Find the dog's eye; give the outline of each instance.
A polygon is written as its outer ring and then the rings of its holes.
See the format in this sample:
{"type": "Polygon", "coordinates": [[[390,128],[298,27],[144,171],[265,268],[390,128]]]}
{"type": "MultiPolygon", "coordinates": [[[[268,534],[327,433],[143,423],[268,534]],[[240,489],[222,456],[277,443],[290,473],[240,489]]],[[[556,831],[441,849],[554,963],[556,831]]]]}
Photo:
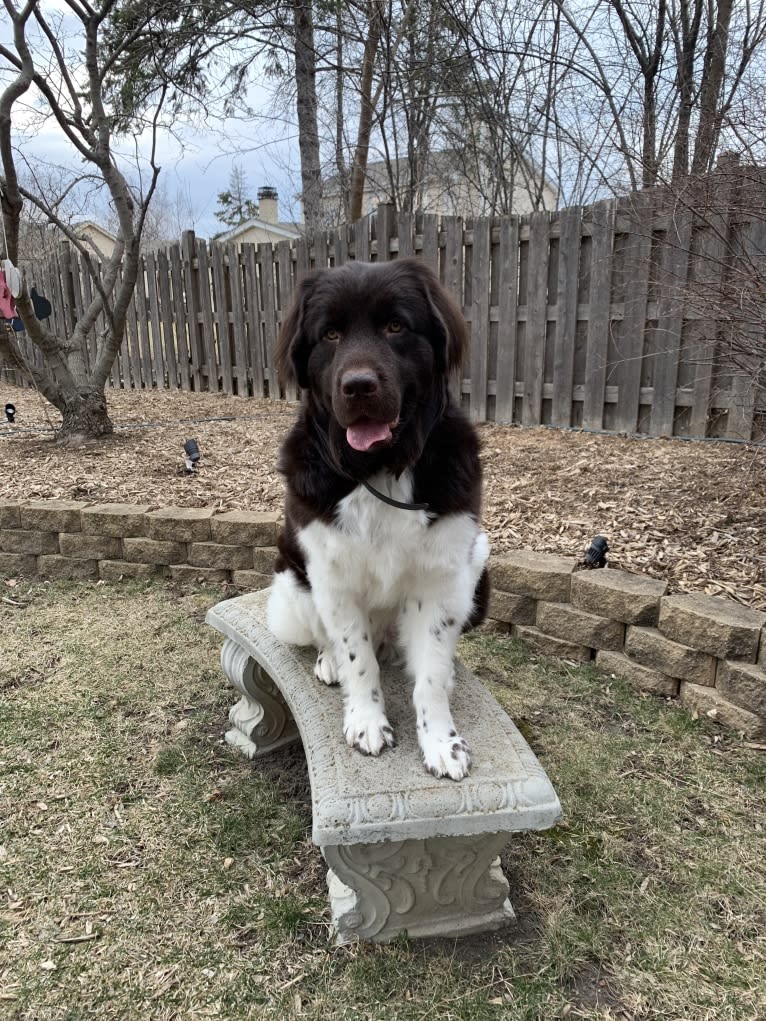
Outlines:
{"type": "Polygon", "coordinates": [[[394,318],[389,321],[386,326],[386,332],[388,333],[397,334],[401,332],[402,328],[402,324],[399,320],[394,318]]]}
{"type": "Polygon", "coordinates": [[[327,328],[322,335],[322,339],[332,343],[337,343],[340,339],[340,333],[337,329],[333,328],[327,328]]]}

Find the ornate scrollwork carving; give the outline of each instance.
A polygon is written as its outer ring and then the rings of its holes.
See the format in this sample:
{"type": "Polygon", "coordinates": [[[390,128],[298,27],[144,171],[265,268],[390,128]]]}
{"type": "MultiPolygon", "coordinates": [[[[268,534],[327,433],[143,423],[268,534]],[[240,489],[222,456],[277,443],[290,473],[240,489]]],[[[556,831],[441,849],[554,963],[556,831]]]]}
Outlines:
{"type": "Polygon", "coordinates": [[[479,837],[453,837],[383,843],[324,847],[323,853],[330,868],[328,883],[333,919],[339,942],[346,942],[354,938],[385,940],[405,930],[412,936],[437,934],[455,936],[499,927],[515,918],[507,897],[509,886],[499,866],[498,854],[509,838],[507,834],[486,834],[479,837]]]}
{"type": "Polygon", "coordinates": [[[222,647],[221,664],[224,672],[231,683],[243,696],[229,712],[229,719],[233,726],[225,735],[226,742],[238,748],[251,758],[261,755],[300,739],[298,729],[286,703],[277,686],[260,665],[235,640],[227,639],[222,647]]]}

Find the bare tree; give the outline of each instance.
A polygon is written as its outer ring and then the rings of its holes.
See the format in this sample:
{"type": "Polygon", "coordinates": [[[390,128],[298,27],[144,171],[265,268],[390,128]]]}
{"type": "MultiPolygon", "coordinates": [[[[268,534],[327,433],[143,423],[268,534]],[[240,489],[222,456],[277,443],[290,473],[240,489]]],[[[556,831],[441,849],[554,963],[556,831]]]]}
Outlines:
{"type": "MultiPolygon", "coordinates": [[[[159,172],[152,140],[146,178],[141,189],[132,188],[116,154],[114,126],[123,112],[108,102],[112,70],[138,28],[112,34],[111,43],[106,44],[108,22],[116,7],[115,0],[103,0],[95,9],[83,0],[68,0],[68,14],[65,20],[36,0],[26,0],[23,6],[3,0],[13,31],[13,44],[0,46],[6,84],[0,95],[0,156],[2,160],[2,211],[7,243],[6,258],[23,264],[22,218],[25,202],[38,211],[80,254],[93,283],[93,296],[67,335],[54,332],[37,319],[26,279],[15,302],[28,338],[42,356],[42,367],[27,359],[12,330],[6,327],[0,333],[0,355],[31,377],[38,389],[62,414],[61,440],[73,444],[112,433],[104,389],[123,337],[127,312],[137,278],[142,231],[159,172]],[[24,186],[18,167],[28,161],[21,125],[31,110],[41,109],[41,122],[55,126],[72,151],[71,187],[76,187],[85,175],[97,178],[111,205],[118,224],[117,240],[111,257],[101,260],[83,244],[46,196],[24,186]],[[88,353],[88,338],[101,322],[94,356],[88,353]]],[[[136,134],[146,129],[155,138],[168,87],[162,83],[152,94],[147,116],[132,122],[136,134]]],[[[145,4],[145,18],[149,20],[154,12],[145,4]]]]}
{"type": "Polygon", "coordinates": [[[317,112],[317,59],[315,45],[313,12],[311,0],[296,0],[293,4],[293,29],[297,119],[298,123],[304,221],[309,232],[315,230],[322,220],[322,182],[320,148],[317,112]]]}

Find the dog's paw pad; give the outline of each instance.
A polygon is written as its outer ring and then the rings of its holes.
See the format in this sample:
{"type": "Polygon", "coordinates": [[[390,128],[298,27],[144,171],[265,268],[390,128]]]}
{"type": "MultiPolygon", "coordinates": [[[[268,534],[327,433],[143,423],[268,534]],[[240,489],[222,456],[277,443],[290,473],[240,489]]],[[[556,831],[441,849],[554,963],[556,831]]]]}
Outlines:
{"type": "Polygon", "coordinates": [[[322,651],[318,655],[314,669],[314,675],[316,679],[329,686],[335,685],[339,682],[336,675],[332,658],[329,653],[322,651]]]}
{"type": "Polygon", "coordinates": [[[362,714],[356,713],[348,717],[344,729],[344,736],[347,743],[361,753],[367,755],[377,756],[387,747],[396,747],[396,740],[393,730],[384,715],[374,717],[370,716],[363,719],[362,714]]]}
{"type": "Polygon", "coordinates": [[[428,772],[435,777],[448,777],[456,781],[463,779],[469,773],[472,762],[470,751],[467,742],[453,730],[441,736],[436,736],[426,733],[420,733],[421,750],[425,767],[428,772]]]}

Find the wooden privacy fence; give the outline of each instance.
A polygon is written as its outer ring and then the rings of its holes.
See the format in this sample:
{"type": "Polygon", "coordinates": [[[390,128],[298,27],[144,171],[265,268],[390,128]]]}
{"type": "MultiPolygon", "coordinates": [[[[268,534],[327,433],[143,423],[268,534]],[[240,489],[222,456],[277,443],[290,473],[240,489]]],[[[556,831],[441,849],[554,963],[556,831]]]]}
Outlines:
{"type": "MultiPolygon", "coordinates": [[[[759,360],[764,360],[766,222],[751,212],[731,215],[731,203],[685,205],[661,192],[644,192],[624,199],[521,217],[467,220],[424,214],[396,214],[389,205],[351,226],[307,240],[260,245],[207,243],[188,231],[179,244],[145,255],[122,346],[110,379],[113,387],[142,389],[171,387],[282,399],[298,396],[280,389],[274,370],[274,351],[278,330],[299,278],[311,268],[341,265],[351,259],[379,261],[413,255],[431,265],[462,307],[471,335],[470,352],[458,390],[473,420],[542,425],[664,436],[718,436],[749,441],[766,436],[766,394],[754,382],[759,360]]],[[[92,292],[84,270],[74,253],[35,269],[34,283],[53,303],[53,328],[66,331],[92,292]]]]}

